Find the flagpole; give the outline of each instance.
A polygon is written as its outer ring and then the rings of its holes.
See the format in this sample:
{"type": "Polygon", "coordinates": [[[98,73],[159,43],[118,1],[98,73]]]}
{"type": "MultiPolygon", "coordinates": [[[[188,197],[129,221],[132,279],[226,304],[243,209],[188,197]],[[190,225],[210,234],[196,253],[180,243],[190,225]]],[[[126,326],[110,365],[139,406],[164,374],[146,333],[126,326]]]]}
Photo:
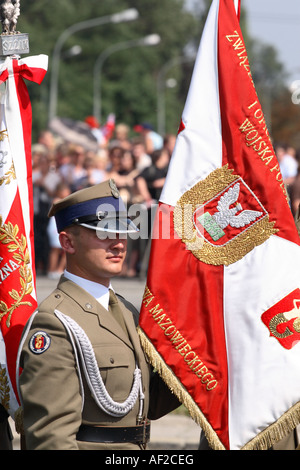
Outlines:
{"type": "Polygon", "coordinates": [[[32,114],[29,95],[25,82],[25,78],[40,84],[46,74],[48,59],[45,55],[21,58],[22,55],[29,53],[29,34],[16,31],[17,21],[20,14],[20,0],[0,2],[0,13],[2,25],[2,33],[0,37],[0,200],[0,404],[14,420],[20,406],[20,400],[17,389],[19,370],[16,366],[20,336],[27,321],[37,307],[35,263],[34,254],[33,209],[32,168],[31,153],[31,134],[32,114]]]}
{"type": "Polygon", "coordinates": [[[189,56],[176,57],[167,62],[161,69],[158,74],[157,81],[157,127],[159,135],[165,135],[165,93],[164,95],[165,87],[165,78],[168,71],[175,66],[186,63],[194,61],[196,57],[195,55],[189,56]]]}

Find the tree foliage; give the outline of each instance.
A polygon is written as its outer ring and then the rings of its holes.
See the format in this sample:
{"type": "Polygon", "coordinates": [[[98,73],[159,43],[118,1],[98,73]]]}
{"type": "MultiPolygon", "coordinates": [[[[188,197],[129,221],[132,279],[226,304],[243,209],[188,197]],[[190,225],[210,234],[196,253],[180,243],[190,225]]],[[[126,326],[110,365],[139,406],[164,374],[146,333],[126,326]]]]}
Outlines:
{"type": "MultiPolygon", "coordinates": [[[[132,22],[116,24],[107,24],[76,33],[65,41],[60,59],[57,116],[82,120],[93,112],[93,74],[95,62],[101,53],[114,44],[140,38],[154,33],[160,35],[161,41],[159,45],[151,47],[136,47],[113,54],[106,60],[102,70],[101,87],[103,118],[113,111],[116,115],[117,121],[123,121],[131,126],[146,120],[157,126],[157,77],[162,66],[170,59],[182,55],[186,46],[195,36],[199,37],[202,26],[201,20],[184,9],[184,0],[112,0],[99,2],[99,0],[27,0],[21,3],[21,13],[18,23],[18,30],[29,33],[30,41],[30,54],[47,54],[49,58],[49,70],[40,90],[36,85],[29,85],[34,112],[34,128],[45,127],[47,123],[49,104],[49,91],[52,68],[52,56],[57,39],[65,29],[79,22],[120,12],[129,8],[137,8],[140,17],[132,22]],[[77,57],[67,57],[67,52],[73,45],[79,45],[83,51],[77,57]]],[[[185,97],[180,94],[182,90],[179,85],[173,93],[168,116],[168,130],[175,132],[185,97]]],[[[180,84],[183,78],[179,68],[174,71],[180,84]]]]}
{"type": "MultiPolygon", "coordinates": [[[[33,109],[33,130],[35,134],[47,125],[49,108],[49,92],[52,69],[53,51],[57,40],[64,30],[72,25],[82,21],[113,14],[129,8],[137,8],[140,17],[133,22],[118,24],[108,24],[82,31],[71,36],[64,44],[60,60],[57,116],[81,120],[93,113],[93,74],[95,62],[101,53],[113,45],[155,33],[160,35],[161,41],[159,45],[151,47],[137,47],[117,52],[107,58],[102,70],[101,81],[102,113],[103,121],[110,112],[114,112],[118,122],[125,122],[131,126],[146,120],[157,127],[158,115],[158,79],[164,68],[165,132],[176,132],[188,90],[194,63],[194,55],[197,50],[208,11],[212,0],[89,0],[27,0],[21,2],[21,13],[18,23],[18,30],[29,33],[31,55],[43,53],[49,55],[49,68],[46,78],[40,87],[28,83],[33,109]],[[73,45],[80,45],[82,54],[72,57],[68,56],[68,52],[73,45]],[[166,87],[166,81],[172,78],[173,88],[166,87]],[[187,4],[192,5],[190,9],[185,8],[187,4]]],[[[300,107],[293,104],[286,86],[284,66],[278,61],[277,52],[272,45],[262,44],[248,35],[246,11],[242,10],[241,26],[247,49],[252,72],[257,91],[271,129],[274,140],[278,140],[283,135],[292,142],[299,142],[299,124],[287,119],[287,115],[299,117],[300,107]]]]}

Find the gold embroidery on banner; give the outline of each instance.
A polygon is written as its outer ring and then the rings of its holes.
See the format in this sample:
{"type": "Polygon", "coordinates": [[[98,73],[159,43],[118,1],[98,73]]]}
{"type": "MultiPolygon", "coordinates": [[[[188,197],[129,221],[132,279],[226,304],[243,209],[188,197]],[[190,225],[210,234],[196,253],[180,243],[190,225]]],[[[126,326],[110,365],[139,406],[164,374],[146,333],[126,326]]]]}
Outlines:
{"type": "Polygon", "coordinates": [[[201,428],[205,433],[207,439],[211,447],[216,450],[225,450],[224,446],[221,442],[210,424],[192,397],[173,372],[167,365],[148,338],[142,329],[138,326],[138,332],[143,350],[148,357],[153,367],[159,374],[170,389],[177,397],[180,402],[184,404],[192,418],[201,428]]]}
{"type": "Polygon", "coordinates": [[[7,185],[11,183],[12,179],[16,179],[16,175],[15,171],[14,164],[12,164],[9,170],[9,171],[6,172],[3,177],[0,178],[0,186],[4,185],[3,184],[7,185]]]}
{"type": "Polygon", "coordinates": [[[20,282],[21,289],[18,292],[16,289],[12,289],[9,293],[14,302],[10,307],[2,300],[0,302],[0,322],[3,317],[7,315],[6,324],[9,328],[12,315],[15,309],[22,305],[32,306],[31,302],[23,301],[24,297],[33,291],[32,280],[32,274],[30,266],[30,259],[29,252],[27,248],[27,244],[26,237],[22,234],[18,238],[19,228],[17,225],[13,226],[10,222],[2,225],[2,218],[0,215],[0,243],[7,245],[8,252],[13,254],[12,258],[16,261],[19,266],[20,282]]]}
{"type": "Polygon", "coordinates": [[[235,30],[233,34],[229,34],[225,36],[227,40],[231,43],[233,48],[236,53],[237,57],[239,61],[239,66],[243,67],[245,70],[253,86],[254,86],[254,84],[250,68],[250,66],[246,49],[242,38],[236,30],[235,30]]]}
{"type": "Polygon", "coordinates": [[[9,138],[8,137],[7,129],[6,129],[2,131],[0,131],[0,142],[5,140],[5,137],[9,138]]]}
{"type": "Polygon", "coordinates": [[[239,260],[257,246],[265,242],[271,235],[276,233],[278,230],[274,228],[275,222],[269,222],[269,217],[267,216],[256,223],[225,245],[221,246],[212,245],[206,242],[202,237],[198,236],[197,231],[194,225],[192,215],[197,208],[220,193],[230,184],[239,179],[239,176],[233,174],[233,170],[228,169],[228,165],[225,166],[212,172],[204,180],[199,182],[182,196],[179,200],[174,210],[174,224],[175,230],[187,247],[197,259],[207,264],[216,265],[229,265],[239,260]],[[186,209],[190,206],[190,210],[186,209]],[[188,211],[189,216],[186,215],[188,211]]]}
{"type": "Polygon", "coordinates": [[[287,322],[287,320],[284,315],[283,313],[279,313],[272,318],[269,323],[269,328],[272,334],[277,338],[285,338],[292,335],[293,333],[287,326],[285,330],[283,333],[279,333],[277,329],[278,326],[287,322]]]}
{"type": "Polygon", "coordinates": [[[159,304],[155,302],[155,298],[147,286],[145,290],[142,302],[149,314],[162,330],[170,342],[172,348],[174,348],[182,357],[185,364],[196,376],[205,387],[206,391],[210,392],[218,386],[218,382],[205,364],[199,357],[179,331],[172,321],[166,314],[159,304]]]}
{"type": "Polygon", "coordinates": [[[9,409],[10,393],[10,389],[5,367],[3,369],[0,363],[0,402],[5,409],[7,410],[9,409]]]}
{"type": "Polygon", "coordinates": [[[256,101],[247,107],[253,113],[253,117],[246,117],[243,123],[238,127],[243,137],[245,145],[256,154],[268,169],[272,175],[272,176],[281,189],[288,203],[288,194],[284,183],[279,164],[272,145],[266,125],[263,113],[257,101],[256,101]]]}

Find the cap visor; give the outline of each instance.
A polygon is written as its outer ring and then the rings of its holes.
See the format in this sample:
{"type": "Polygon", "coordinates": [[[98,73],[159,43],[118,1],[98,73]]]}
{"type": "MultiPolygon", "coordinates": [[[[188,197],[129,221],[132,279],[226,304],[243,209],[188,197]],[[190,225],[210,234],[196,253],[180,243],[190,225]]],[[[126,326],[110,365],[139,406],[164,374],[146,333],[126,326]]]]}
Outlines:
{"type": "Polygon", "coordinates": [[[135,233],[140,231],[131,220],[127,218],[107,218],[100,221],[97,221],[93,223],[80,223],[79,225],[87,228],[102,232],[115,233],[135,233]]]}

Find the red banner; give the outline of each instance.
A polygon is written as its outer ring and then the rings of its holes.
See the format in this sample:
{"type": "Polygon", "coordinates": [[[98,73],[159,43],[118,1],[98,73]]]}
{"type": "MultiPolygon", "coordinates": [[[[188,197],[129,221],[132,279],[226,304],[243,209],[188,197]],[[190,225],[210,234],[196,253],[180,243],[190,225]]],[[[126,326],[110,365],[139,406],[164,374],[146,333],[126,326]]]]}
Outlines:
{"type": "Polygon", "coordinates": [[[40,84],[46,74],[47,64],[47,56],[36,56],[22,60],[7,58],[0,66],[0,93],[1,99],[0,120],[0,297],[0,383],[2,392],[0,395],[1,403],[13,417],[19,406],[19,401],[16,382],[18,372],[16,368],[19,341],[25,324],[37,307],[34,256],[33,212],[31,146],[31,133],[32,115],[29,95],[24,79],[30,80],[40,84]]]}
{"type": "Polygon", "coordinates": [[[266,449],[286,435],[299,423],[299,398],[300,374],[297,359],[299,355],[300,255],[299,238],[287,200],[282,178],[253,82],[246,50],[239,23],[240,2],[233,0],[213,0],[202,37],[176,143],[156,217],[146,287],[141,310],[139,331],[142,343],[152,362],[172,390],[187,407],[191,415],[204,431],[212,449],[266,449]]]}

